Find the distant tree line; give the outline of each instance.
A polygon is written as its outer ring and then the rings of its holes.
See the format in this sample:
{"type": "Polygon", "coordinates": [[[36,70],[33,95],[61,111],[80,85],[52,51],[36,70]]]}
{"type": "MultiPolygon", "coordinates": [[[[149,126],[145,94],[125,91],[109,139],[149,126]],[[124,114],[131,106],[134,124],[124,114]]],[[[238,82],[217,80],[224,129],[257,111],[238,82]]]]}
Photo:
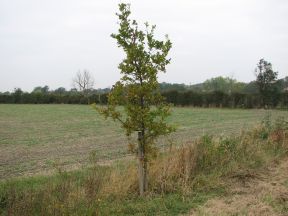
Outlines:
{"type": "Polygon", "coordinates": [[[273,108],[277,107],[282,108],[288,108],[288,77],[277,80],[278,73],[272,70],[272,64],[261,58],[255,70],[256,80],[249,83],[236,82],[237,80],[227,77],[218,77],[207,80],[203,83],[189,86],[167,85],[167,84],[162,87],[162,93],[166,98],[169,103],[180,106],[211,107],[247,108],[273,108]],[[184,86],[186,90],[182,90],[184,86]]]}
{"type": "MultiPolygon", "coordinates": [[[[262,102],[262,98],[260,94],[239,93],[239,92],[230,93],[230,94],[219,91],[205,92],[198,92],[190,90],[186,91],[179,91],[174,90],[170,91],[164,92],[161,94],[166,97],[167,102],[171,103],[177,106],[182,106],[205,107],[215,107],[238,108],[259,108],[264,107],[262,102]]],[[[274,107],[283,108],[288,108],[288,92],[279,92],[274,94],[270,101],[265,107],[268,108],[276,108],[274,107]]]]}
{"type": "Polygon", "coordinates": [[[273,108],[277,107],[282,108],[288,108],[288,77],[277,80],[278,72],[273,71],[272,64],[261,58],[255,70],[256,80],[247,84],[228,77],[218,77],[209,79],[202,83],[194,85],[165,84],[161,86],[162,94],[166,97],[167,102],[182,106],[209,107],[218,107],[241,108],[273,108]]]}
{"type": "MultiPolygon", "coordinates": [[[[263,107],[262,98],[261,94],[251,87],[252,91],[247,93],[247,90],[233,92],[213,91],[215,90],[208,91],[192,90],[188,88],[178,90],[174,88],[165,88],[161,90],[163,96],[166,97],[168,103],[172,103],[176,106],[212,107],[247,108],[258,108],[263,107]]],[[[36,87],[31,93],[24,92],[19,88],[15,89],[12,93],[8,92],[0,93],[0,103],[31,104],[87,104],[89,99],[89,103],[107,104],[107,99],[110,89],[91,90],[89,96],[84,95],[75,89],[72,89],[68,91],[64,88],[59,88],[53,91],[49,91],[49,87],[46,86],[42,87],[36,87]]],[[[276,85],[273,92],[272,90],[265,99],[268,107],[273,107],[288,108],[288,91],[285,91],[286,88],[282,89],[276,85]]],[[[165,86],[167,86],[166,82],[165,86]]]]}
{"type": "Polygon", "coordinates": [[[74,88],[68,91],[65,88],[61,87],[53,91],[49,91],[48,85],[43,87],[36,87],[32,92],[28,93],[29,92],[24,92],[19,88],[14,89],[14,92],[11,93],[9,92],[0,93],[0,103],[4,103],[27,104],[86,104],[90,103],[107,104],[107,97],[109,89],[91,90],[89,96],[85,95],[81,92],[74,88]]]}
{"type": "MultiPolygon", "coordinates": [[[[162,95],[166,98],[168,103],[172,103],[176,106],[213,107],[242,108],[288,108],[288,77],[281,79],[277,79],[278,72],[273,71],[272,64],[261,58],[255,70],[256,80],[249,83],[244,83],[228,77],[216,77],[207,80],[203,83],[192,85],[164,83],[160,83],[159,87],[162,95]]],[[[107,104],[108,96],[110,89],[93,89],[94,79],[88,71],[84,70],[83,73],[79,71],[73,81],[75,87],[68,91],[62,87],[55,90],[49,90],[48,86],[40,87],[35,87],[31,93],[24,92],[19,88],[14,89],[12,93],[8,92],[0,93],[0,103],[33,104],[88,104],[92,103],[103,104],[107,104]]]]}

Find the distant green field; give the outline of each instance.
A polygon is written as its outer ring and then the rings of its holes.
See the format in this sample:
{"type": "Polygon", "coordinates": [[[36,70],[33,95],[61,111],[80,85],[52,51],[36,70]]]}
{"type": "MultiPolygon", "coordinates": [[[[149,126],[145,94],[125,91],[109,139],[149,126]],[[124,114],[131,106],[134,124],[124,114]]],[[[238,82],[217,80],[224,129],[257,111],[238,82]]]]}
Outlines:
{"type": "MultiPolygon", "coordinates": [[[[48,173],[53,169],[53,164],[58,163],[65,168],[70,169],[76,169],[87,164],[89,153],[95,150],[99,158],[104,162],[126,156],[127,152],[126,138],[118,124],[109,120],[105,121],[98,113],[89,106],[81,105],[0,105],[0,179],[5,179],[18,176],[23,176],[48,173]]],[[[172,116],[167,120],[177,126],[177,131],[169,137],[159,140],[159,146],[163,146],[171,144],[178,145],[184,144],[195,138],[207,133],[210,134],[224,134],[238,133],[243,129],[248,129],[257,124],[270,112],[273,119],[281,116],[288,117],[288,111],[280,111],[225,109],[174,108],[172,116]]]]}

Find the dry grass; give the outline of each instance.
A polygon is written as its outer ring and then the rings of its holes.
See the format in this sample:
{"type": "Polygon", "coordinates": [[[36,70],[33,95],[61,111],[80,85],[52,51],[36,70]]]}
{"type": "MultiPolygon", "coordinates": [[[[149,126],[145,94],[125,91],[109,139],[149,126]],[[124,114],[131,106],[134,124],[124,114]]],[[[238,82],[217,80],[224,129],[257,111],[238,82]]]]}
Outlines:
{"type": "MultiPolygon", "coordinates": [[[[252,176],[248,171],[256,168],[274,160],[276,155],[285,155],[288,150],[288,130],[281,128],[267,129],[262,125],[249,132],[245,132],[238,136],[234,137],[221,137],[205,136],[192,142],[188,143],[181,147],[172,147],[169,151],[162,153],[154,160],[149,164],[149,180],[150,194],[163,194],[172,193],[176,191],[180,191],[185,194],[190,192],[195,188],[209,189],[209,186],[216,187],[219,182],[220,177],[227,176],[242,176],[243,170],[246,176],[252,176]],[[211,173],[218,182],[211,181],[212,175],[209,179],[210,183],[203,181],[202,176],[208,177],[211,173]],[[267,133],[267,138],[262,138],[263,133],[267,133]]],[[[104,187],[104,194],[117,194],[125,196],[129,194],[135,194],[137,190],[137,165],[131,162],[123,168],[119,168],[113,169],[106,187],[104,187]]]]}
{"type": "Polygon", "coordinates": [[[220,197],[209,200],[205,205],[194,211],[191,215],[230,215],[251,215],[260,216],[264,215],[268,216],[279,215],[287,215],[288,211],[288,188],[284,186],[288,176],[288,157],[278,163],[274,163],[267,168],[261,170],[253,174],[253,177],[249,176],[240,180],[237,178],[231,178],[226,184],[229,191],[225,197],[220,197]]]}

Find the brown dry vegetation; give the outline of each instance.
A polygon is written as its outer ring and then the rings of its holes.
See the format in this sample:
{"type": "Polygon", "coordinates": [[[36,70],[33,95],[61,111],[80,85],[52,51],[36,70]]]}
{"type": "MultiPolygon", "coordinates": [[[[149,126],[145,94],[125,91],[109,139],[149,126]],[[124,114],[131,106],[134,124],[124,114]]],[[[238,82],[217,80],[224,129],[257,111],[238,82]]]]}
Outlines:
{"type": "Polygon", "coordinates": [[[239,174],[227,179],[226,185],[228,189],[224,197],[218,197],[210,200],[203,206],[198,209],[191,212],[191,215],[214,215],[248,215],[263,216],[284,215],[288,215],[288,187],[287,183],[288,179],[288,159],[287,157],[275,162],[270,166],[252,173],[239,174]]]}

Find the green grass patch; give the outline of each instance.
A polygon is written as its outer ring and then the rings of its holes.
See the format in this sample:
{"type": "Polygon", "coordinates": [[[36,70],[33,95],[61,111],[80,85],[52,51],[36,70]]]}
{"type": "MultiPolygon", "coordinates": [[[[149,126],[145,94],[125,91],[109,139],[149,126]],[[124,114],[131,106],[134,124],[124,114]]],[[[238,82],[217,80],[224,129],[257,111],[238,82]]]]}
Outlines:
{"type": "Polygon", "coordinates": [[[281,198],[276,198],[272,196],[269,194],[267,194],[263,199],[263,201],[272,207],[277,213],[281,213],[286,214],[288,213],[288,204],[287,200],[285,200],[281,198]]]}

